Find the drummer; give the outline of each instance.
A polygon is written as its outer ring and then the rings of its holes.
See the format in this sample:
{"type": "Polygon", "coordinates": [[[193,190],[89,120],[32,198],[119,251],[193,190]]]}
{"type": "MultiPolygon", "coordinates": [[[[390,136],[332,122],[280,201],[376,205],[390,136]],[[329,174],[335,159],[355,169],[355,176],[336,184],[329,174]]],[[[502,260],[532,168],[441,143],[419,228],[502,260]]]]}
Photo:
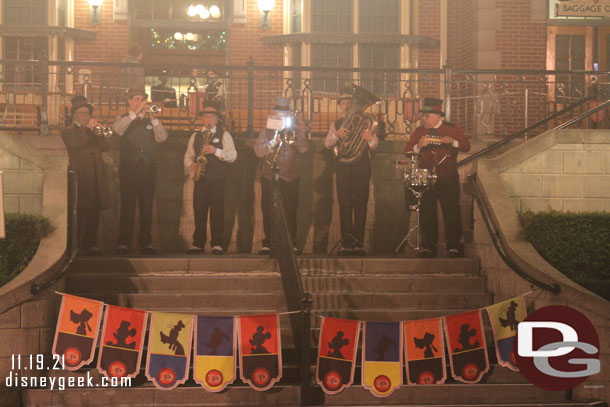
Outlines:
{"type": "MultiPolygon", "coordinates": [[[[423,106],[420,111],[421,115],[421,125],[413,131],[405,148],[405,152],[413,152],[417,153],[418,168],[433,169],[438,176],[435,185],[423,193],[420,212],[423,241],[423,247],[419,253],[419,257],[429,258],[436,257],[438,237],[437,202],[440,202],[443,215],[445,236],[447,243],[448,257],[464,257],[464,250],[461,241],[463,232],[462,227],[460,205],[460,183],[456,164],[458,152],[468,152],[471,147],[461,128],[456,124],[441,119],[446,115],[442,110],[442,100],[434,98],[425,98],[423,106]]],[[[409,189],[405,188],[406,205],[411,205],[413,201],[412,193],[409,189]]]]}

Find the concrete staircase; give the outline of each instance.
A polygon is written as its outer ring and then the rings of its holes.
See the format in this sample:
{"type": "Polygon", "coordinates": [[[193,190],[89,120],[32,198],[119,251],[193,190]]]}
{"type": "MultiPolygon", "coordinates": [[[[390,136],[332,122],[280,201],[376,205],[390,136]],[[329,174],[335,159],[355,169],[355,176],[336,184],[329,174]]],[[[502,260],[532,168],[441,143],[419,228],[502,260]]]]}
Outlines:
{"type": "MultiPolygon", "coordinates": [[[[275,261],[257,256],[245,257],[202,257],[77,259],[66,278],[66,292],[100,300],[110,304],[154,311],[182,312],[205,315],[241,315],[287,311],[278,268],[275,261]]],[[[306,289],[312,294],[314,314],[354,319],[377,321],[392,321],[418,319],[453,314],[486,306],[492,302],[491,294],[487,293],[484,278],[478,275],[478,261],[471,259],[323,258],[302,256],[298,258],[306,289]]],[[[220,394],[207,392],[189,379],[186,384],[170,391],[157,390],[144,377],[143,371],[133,380],[131,388],[98,388],[58,390],[37,389],[23,391],[24,406],[216,406],[258,405],[263,406],[296,406],[300,404],[300,389],[298,385],[298,360],[288,316],[281,316],[284,376],[279,384],[266,392],[257,392],[238,381],[220,394]]],[[[520,374],[497,366],[491,331],[486,327],[486,336],[490,350],[491,369],[481,383],[474,385],[459,384],[450,379],[443,386],[404,386],[387,399],[378,399],[360,385],[359,361],[354,385],[336,396],[325,395],[315,387],[313,391],[320,404],[342,406],[358,405],[521,406],[583,406],[600,404],[568,401],[565,393],[543,391],[527,383],[520,374]]],[[[90,366],[73,373],[60,370],[59,375],[92,376],[94,384],[102,382],[93,361],[90,366]]],[[[314,370],[320,319],[315,317],[312,321],[312,378],[314,370]]]]}

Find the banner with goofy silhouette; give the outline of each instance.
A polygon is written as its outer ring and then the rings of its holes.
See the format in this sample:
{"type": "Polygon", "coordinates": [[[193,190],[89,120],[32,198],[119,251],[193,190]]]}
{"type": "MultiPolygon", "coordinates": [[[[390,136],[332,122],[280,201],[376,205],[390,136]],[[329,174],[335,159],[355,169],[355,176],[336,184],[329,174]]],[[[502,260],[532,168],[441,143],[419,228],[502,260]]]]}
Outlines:
{"type": "Polygon", "coordinates": [[[516,356],[514,350],[514,345],[517,333],[517,325],[525,319],[527,315],[525,304],[524,296],[519,296],[491,306],[486,308],[490,319],[494,335],[495,348],[498,362],[501,366],[508,368],[515,371],[519,370],[516,360],[516,356]]]}
{"type": "Polygon", "coordinates": [[[191,348],[193,315],[152,312],[149,331],[148,352],[146,371],[146,377],[158,388],[164,390],[171,390],[187,380],[190,360],[191,348]]]}
{"type": "Polygon", "coordinates": [[[94,351],[98,336],[104,303],[99,301],[91,300],[66,294],[62,294],[62,299],[53,346],[51,353],[64,356],[65,366],[66,370],[76,370],[92,361],[94,357],[94,351]]]}
{"type": "Polygon", "coordinates": [[[194,380],[207,390],[213,392],[218,392],[224,389],[229,384],[233,383],[236,377],[236,347],[237,339],[235,317],[198,316],[196,321],[193,369],[194,380]]]}
{"type": "Polygon", "coordinates": [[[408,321],[404,323],[405,336],[405,358],[407,378],[407,384],[426,385],[441,384],[445,382],[446,378],[445,351],[444,337],[442,327],[442,318],[434,318],[424,320],[408,321]]]}
{"type": "Polygon", "coordinates": [[[392,394],[394,390],[400,388],[403,382],[402,355],[402,343],[403,345],[402,335],[401,322],[363,322],[362,357],[362,385],[366,388],[370,390],[372,394],[378,397],[386,397],[392,394]]]}
{"type": "Polygon", "coordinates": [[[480,310],[476,310],[465,313],[444,317],[445,327],[450,359],[452,377],[457,380],[467,383],[477,383],[489,369],[489,365],[484,332],[480,310]]]}
{"type": "Polygon", "coordinates": [[[349,387],[353,383],[355,367],[355,362],[361,322],[359,321],[322,317],[318,349],[318,357],[316,373],[316,381],[322,388],[325,393],[332,394],[336,394],[349,387]]]}
{"type": "Polygon", "coordinates": [[[264,391],[270,388],[282,378],[281,342],[279,318],[279,314],[269,314],[267,315],[244,316],[238,317],[239,344],[240,356],[240,376],[241,380],[257,391],[264,391]]]}
{"type": "Polygon", "coordinates": [[[143,311],[109,305],[106,306],[101,337],[102,341],[99,347],[97,370],[108,378],[115,377],[136,377],[139,372],[148,313],[143,311]]]}

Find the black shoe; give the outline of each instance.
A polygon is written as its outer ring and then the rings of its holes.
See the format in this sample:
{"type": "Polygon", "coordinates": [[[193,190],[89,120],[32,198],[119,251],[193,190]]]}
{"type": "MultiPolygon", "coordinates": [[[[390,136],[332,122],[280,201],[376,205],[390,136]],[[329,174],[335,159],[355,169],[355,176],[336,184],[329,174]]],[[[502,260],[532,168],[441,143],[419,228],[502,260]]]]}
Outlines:
{"type": "Polygon", "coordinates": [[[193,245],[185,252],[188,254],[200,254],[204,253],[204,249],[198,246],[194,245],[193,245]]]}
{"type": "Polygon", "coordinates": [[[125,245],[120,245],[116,248],[115,253],[115,254],[120,255],[124,255],[128,253],[129,251],[129,247],[125,245]]]}
{"type": "Polygon", "coordinates": [[[151,245],[148,245],[141,248],[140,251],[141,254],[150,255],[158,255],[159,253],[160,252],[151,245]]]}
{"type": "Polygon", "coordinates": [[[258,252],[259,255],[269,255],[270,253],[271,252],[269,247],[265,246],[263,246],[258,252]]]}
{"type": "Polygon", "coordinates": [[[464,257],[464,253],[457,249],[449,249],[448,252],[448,257],[451,258],[460,258],[464,257]]]}
{"type": "Polygon", "coordinates": [[[222,247],[220,246],[214,246],[212,249],[212,254],[215,255],[220,255],[224,254],[224,251],[222,247]]]}
{"type": "Polygon", "coordinates": [[[98,248],[94,246],[93,246],[84,251],[84,256],[104,256],[104,252],[98,248]]]}
{"type": "Polygon", "coordinates": [[[421,258],[435,258],[437,253],[429,249],[421,249],[418,254],[418,257],[421,258]]]}

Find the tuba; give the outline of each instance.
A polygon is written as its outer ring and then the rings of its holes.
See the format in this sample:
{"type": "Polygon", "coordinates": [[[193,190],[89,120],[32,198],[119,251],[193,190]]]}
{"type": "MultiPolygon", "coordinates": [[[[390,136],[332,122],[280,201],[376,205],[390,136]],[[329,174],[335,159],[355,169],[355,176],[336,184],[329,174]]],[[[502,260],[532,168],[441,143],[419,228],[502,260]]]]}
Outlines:
{"type": "Polygon", "coordinates": [[[342,164],[350,164],[358,160],[362,155],[366,153],[366,141],[361,137],[364,130],[369,129],[373,132],[376,130],[378,123],[375,117],[371,114],[362,114],[371,105],[380,103],[382,100],[367,90],[354,84],[348,85],[352,97],[352,103],[340,128],[347,128],[349,131],[349,135],[342,140],[338,140],[333,151],[338,160],[342,164]]]}
{"type": "Polygon", "coordinates": [[[199,155],[196,157],[197,169],[194,178],[194,182],[198,182],[205,173],[207,165],[207,159],[203,150],[209,143],[212,133],[210,130],[207,129],[203,131],[203,141],[202,148],[199,155]]]}

